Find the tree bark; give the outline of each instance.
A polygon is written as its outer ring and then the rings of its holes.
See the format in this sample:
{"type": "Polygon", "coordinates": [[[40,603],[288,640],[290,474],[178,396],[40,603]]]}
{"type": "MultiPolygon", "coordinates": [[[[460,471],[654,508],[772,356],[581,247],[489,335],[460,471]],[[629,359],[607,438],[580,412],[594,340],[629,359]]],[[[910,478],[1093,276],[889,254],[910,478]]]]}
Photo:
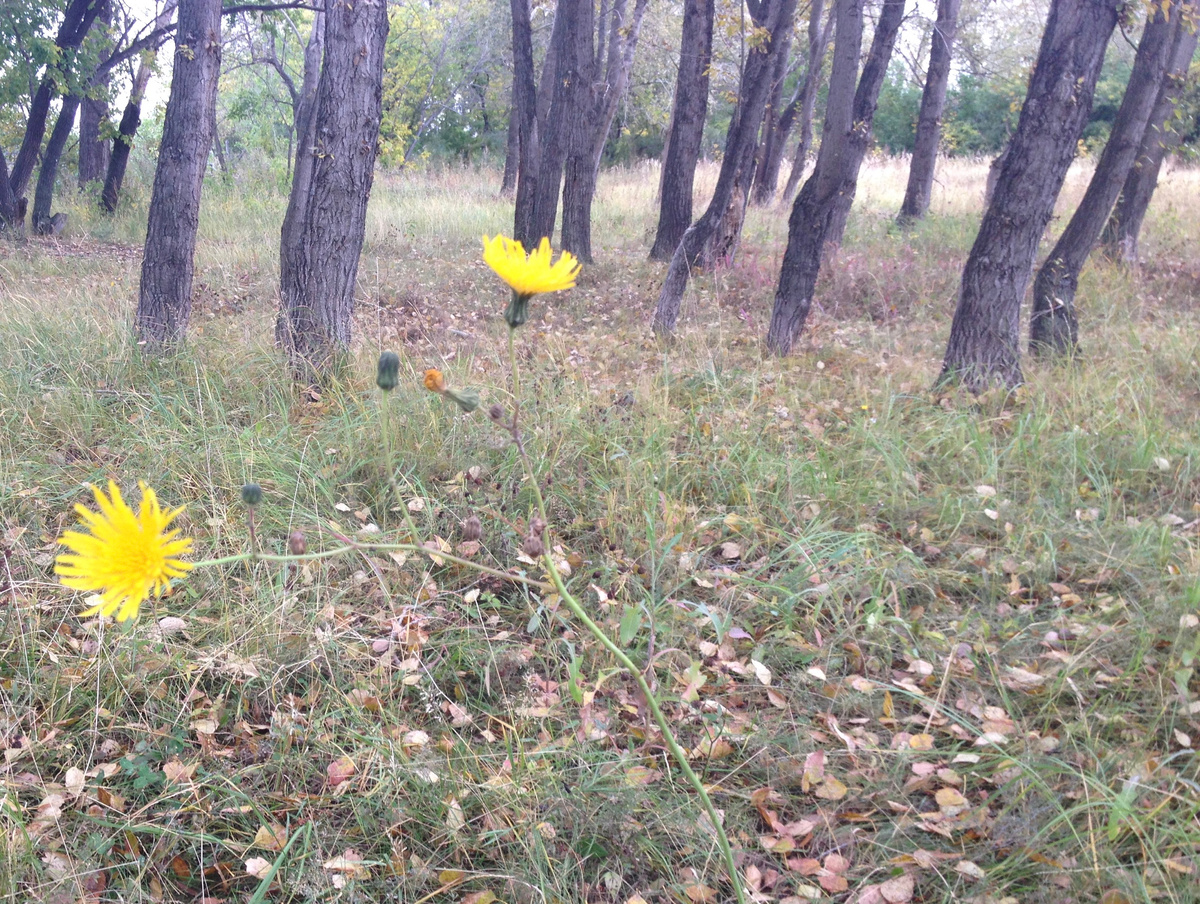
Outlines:
{"type": "Polygon", "coordinates": [[[663,163],[657,231],[649,257],[654,260],[669,261],[692,220],[694,176],[702,140],[707,108],[715,5],[713,0],[685,0],[684,4],[680,56],[671,121],[663,163]]]}
{"type": "Polygon", "coordinates": [[[72,131],[80,104],[79,95],[71,94],[63,97],[61,109],[45,151],[35,190],[32,224],[36,235],[46,235],[61,232],[66,220],[65,215],[52,216],[51,211],[58,170],[62,155],[72,131]]]}
{"type": "MultiPolygon", "coordinates": [[[[109,76],[106,71],[90,83],[88,93],[81,102],[79,118],[78,171],[78,185],[82,190],[91,182],[104,178],[110,155],[110,141],[100,136],[100,126],[108,117],[108,102],[109,76]]],[[[100,0],[99,21],[106,26],[111,23],[111,6],[108,0],[100,0]]]]}
{"type": "MultiPolygon", "coordinates": [[[[1142,223],[1155,189],[1163,160],[1179,143],[1181,136],[1180,129],[1171,125],[1178,102],[1187,83],[1190,64],[1195,53],[1200,31],[1186,24],[1177,32],[1172,50],[1169,70],[1160,88],[1134,163],[1129,171],[1117,202],[1101,238],[1102,250],[1110,257],[1135,265],[1138,259],[1138,239],[1142,223]]],[[[1195,16],[1196,0],[1192,0],[1185,7],[1195,16]]]]}
{"type": "MultiPolygon", "coordinates": [[[[789,28],[783,36],[783,45],[775,59],[771,90],[764,115],[761,138],[757,151],[751,194],[752,203],[759,205],[769,205],[774,197],[783,155],[783,149],[792,128],[799,105],[802,88],[798,86],[794,95],[787,104],[783,105],[783,87],[789,73],[790,50],[793,30],[789,28]]],[[[810,5],[810,28],[814,16],[819,22],[823,0],[814,0],[810,5]]]]}
{"type": "Polygon", "coordinates": [[[378,148],[384,52],[389,25],[385,0],[326,0],[324,58],[318,92],[315,128],[315,160],[299,233],[299,246],[285,252],[296,264],[285,276],[281,271],[281,309],[276,331],[299,379],[326,383],[344,357],[351,340],[355,284],[378,148]]]}
{"type": "Polygon", "coordinates": [[[542,75],[542,93],[548,93],[551,101],[544,117],[539,110],[538,120],[539,154],[538,177],[529,230],[529,244],[536,244],[544,237],[553,238],[557,217],[560,191],[570,138],[571,111],[580,100],[581,77],[579,67],[578,50],[585,17],[590,37],[591,0],[560,0],[556,10],[549,54],[542,75]]]}
{"type": "Polygon", "coordinates": [[[839,217],[842,224],[854,197],[859,170],[870,141],[870,132],[880,90],[904,11],[905,0],[885,0],[868,57],[860,79],[858,69],[862,38],[864,0],[837,0],[835,45],[823,133],[815,169],[799,193],[790,216],[787,243],[767,337],[767,348],[776,355],[788,355],[808,316],[826,242],[840,242],[839,217]]]}
{"type": "Polygon", "coordinates": [[[4,149],[0,148],[0,232],[19,229],[23,216],[18,216],[18,204],[9,184],[9,175],[6,161],[3,154],[4,149]]]}
{"type": "MultiPolygon", "coordinates": [[[[36,163],[45,131],[49,111],[61,73],[51,65],[47,70],[32,98],[22,143],[9,175],[10,186],[13,196],[19,198],[24,194],[36,163]]],[[[93,0],[70,0],[56,38],[59,58],[80,46],[100,11],[101,5],[93,0]]]]}
{"type": "Polygon", "coordinates": [[[1078,321],[1074,302],[1081,270],[1109,218],[1114,203],[1134,161],[1166,72],[1176,32],[1181,28],[1183,5],[1176,3],[1168,12],[1158,5],[1151,8],[1139,44],[1126,90],[1102,154],[1083,198],[1034,280],[1030,351],[1036,354],[1069,354],[1078,348],[1078,321]]]}
{"type": "Polygon", "coordinates": [[[536,196],[540,158],[538,133],[537,85],[535,85],[530,4],[528,0],[510,0],[513,23],[513,108],[512,117],[516,127],[518,150],[514,213],[514,238],[530,248],[539,237],[533,235],[533,215],[536,196]]]}
{"type": "Polygon", "coordinates": [[[590,77],[584,80],[580,93],[585,102],[573,111],[574,139],[566,161],[564,179],[562,247],[587,264],[592,262],[591,239],[591,212],[601,159],[619,104],[625,93],[648,0],[635,0],[632,13],[628,13],[627,0],[614,0],[596,23],[598,42],[597,50],[592,52],[592,38],[589,30],[579,49],[581,60],[591,62],[581,71],[590,72],[590,77]]]}
{"type": "Polygon", "coordinates": [[[136,133],[140,123],[140,111],[147,85],[152,73],[153,57],[157,54],[153,54],[148,58],[141,61],[132,84],[130,96],[123,113],[118,129],[118,135],[114,142],[101,195],[101,206],[107,213],[116,213],[121,187],[136,133]]]}
{"type": "Polygon", "coordinates": [[[520,150],[520,129],[519,118],[516,108],[516,87],[514,78],[513,95],[510,101],[510,113],[506,136],[505,154],[500,191],[501,197],[510,198],[515,198],[515,194],[519,170],[520,150]]]}
{"type": "Polygon", "coordinates": [[[1121,0],[1052,0],[1046,28],[1016,129],[1008,149],[992,201],[986,211],[963,272],[959,298],[938,384],[957,381],[976,393],[995,385],[1013,387],[1021,383],[1019,309],[1029,281],[1036,251],[1088,117],[1107,42],[1117,22],[1121,0]]]}
{"type": "Polygon", "coordinates": [[[198,226],[202,184],[214,131],[216,94],[221,55],[221,0],[181,0],[172,79],[150,204],[136,318],[139,341],[155,351],[164,351],[183,341],[190,317],[195,242],[198,226]]]}
{"type": "Polygon", "coordinates": [[[906,191],[897,221],[903,225],[924,217],[929,207],[937,157],[940,144],[942,119],[951,70],[952,57],[958,17],[962,0],[938,0],[937,15],[931,37],[930,57],[917,124],[914,148],[912,155],[906,191]]]}
{"type": "MultiPolygon", "coordinates": [[[[802,176],[812,142],[812,125],[825,57],[836,16],[836,1],[831,7],[823,25],[816,19],[810,19],[808,54],[805,77],[799,99],[798,119],[800,124],[801,132],[791,168],[782,196],[785,201],[793,198],[802,176]]],[[[823,0],[814,0],[813,11],[823,0]]]]}
{"type": "Polygon", "coordinates": [[[748,182],[744,181],[744,168],[752,159],[770,86],[769,74],[773,67],[772,49],[779,46],[777,38],[784,28],[791,28],[797,0],[759,0],[748,6],[755,29],[764,29],[770,38],[756,43],[748,52],[742,74],[738,101],[726,136],[725,151],[713,197],[701,218],[686,230],[673,254],[659,297],[652,323],[655,332],[663,336],[674,332],[682,299],[692,267],[696,266],[714,236],[719,234],[739,186],[748,189],[748,182]]]}

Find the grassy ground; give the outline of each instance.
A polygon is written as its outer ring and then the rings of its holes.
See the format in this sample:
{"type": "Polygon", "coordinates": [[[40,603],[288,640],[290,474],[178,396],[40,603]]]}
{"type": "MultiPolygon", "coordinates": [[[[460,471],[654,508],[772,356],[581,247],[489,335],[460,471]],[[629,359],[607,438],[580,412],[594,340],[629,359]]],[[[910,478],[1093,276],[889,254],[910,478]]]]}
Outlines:
{"type": "MultiPolygon", "coordinates": [[[[1179,169],[1164,179],[1145,231],[1140,271],[1093,261],[1079,290],[1084,356],[1068,365],[1027,364],[1028,384],[1012,397],[975,399],[930,393],[979,210],[985,165],[954,163],[944,172],[931,219],[904,235],[889,225],[903,188],[903,164],[880,160],[867,168],[844,249],[823,279],[809,331],[794,358],[764,358],[761,347],[782,249],[785,210],[752,211],[736,264],[691,284],[676,346],[658,347],[646,329],[663,268],[646,262],[657,174],[647,169],[605,175],[595,216],[598,259],[571,293],[540,299],[520,338],[532,452],[573,588],[651,671],[671,718],[720,808],[759,901],[1087,902],[1200,901],[1200,626],[1200,269],[1200,173],[1179,169]]],[[[264,564],[198,571],[131,629],[77,616],[83,601],[54,582],[55,545],[87,483],[148,481],[168,505],[187,505],[185,526],[203,557],[242,552],[248,543],[239,485],[260,482],[259,538],[273,552],[301,529],[311,550],[337,545],[337,535],[393,536],[402,528],[383,466],[374,360],[383,348],[403,354],[392,422],[404,493],[420,529],[500,569],[515,568],[532,494],[513,450],[480,411],[465,417],[419,387],[425,367],[503,399],[503,290],[479,259],[479,235],[506,230],[510,215],[487,173],[381,175],[372,202],[360,282],[358,366],[351,380],[318,394],[292,386],[271,345],[282,196],[251,176],[205,188],[191,345],[174,359],[143,360],[131,336],[146,196],[135,183],[128,212],[106,221],[77,198],[66,237],[0,245],[0,894],[13,901],[208,901],[717,902],[731,899],[712,835],[629,682],[550,597],[432,560],[366,554],[286,570],[264,564]],[[484,523],[480,549],[463,548],[460,523],[473,513],[484,523]]],[[[1087,181],[1081,171],[1068,183],[1067,208],[1087,181]]]]}

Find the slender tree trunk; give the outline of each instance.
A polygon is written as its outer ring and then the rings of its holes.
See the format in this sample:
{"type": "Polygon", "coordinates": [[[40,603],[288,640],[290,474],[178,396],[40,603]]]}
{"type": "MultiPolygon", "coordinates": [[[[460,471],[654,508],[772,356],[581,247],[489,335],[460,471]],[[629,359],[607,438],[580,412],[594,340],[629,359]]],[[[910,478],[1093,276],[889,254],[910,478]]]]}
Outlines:
{"type": "Polygon", "coordinates": [[[101,195],[101,206],[107,213],[115,213],[118,205],[120,191],[137,130],[140,124],[140,111],[146,88],[152,73],[153,55],[148,59],[143,59],[140,63],[132,85],[130,97],[124,110],[118,129],[118,135],[114,142],[101,195]]]}
{"type": "Polygon", "coordinates": [[[516,86],[514,82],[514,88],[506,137],[506,146],[500,193],[501,197],[510,198],[515,197],[519,169],[520,151],[520,126],[519,117],[515,104],[516,86]]]}
{"type": "Polygon", "coordinates": [[[1093,95],[1107,43],[1117,21],[1121,0],[1052,0],[1048,20],[1015,133],[1010,143],[992,201],[986,211],[963,272],[959,298],[938,384],[958,381],[976,393],[995,385],[1016,386],[1023,380],[1020,363],[1020,305],[1028,285],[1036,251],[1091,110],[1093,95]]]}
{"type": "Polygon", "coordinates": [[[319,84],[315,130],[316,157],[300,230],[299,251],[291,251],[295,265],[281,285],[281,313],[277,330],[298,378],[323,382],[330,378],[350,345],[357,269],[365,233],[366,210],[373,182],[380,121],[384,52],[389,25],[385,0],[326,0],[324,60],[319,84]]]}
{"type": "MultiPolygon", "coordinates": [[[[24,194],[35,166],[44,135],[51,102],[56,93],[56,86],[62,74],[52,67],[47,70],[32,98],[21,147],[13,163],[9,178],[12,194],[19,199],[24,194]]],[[[67,56],[67,52],[78,48],[101,10],[101,5],[93,0],[70,0],[56,38],[59,57],[67,56]]]]}
{"type": "MultiPolygon", "coordinates": [[[[92,82],[87,95],[99,94],[99,97],[85,96],[81,102],[79,118],[78,171],[78,186],[82,189],[92,182],[103,178],[107,169],[110,153],[110,141],[100,137],[100,126],[108,117],[108,102],[109,74],[105,73],[92,82]]],[[[108,0],[101,0],[98,20],[106,26],[111,22],[111,6],[108,0]]]]}
{"type": "Polygon", "coordinates": [[[540,155],[538,136],[538,101],[534,73],[530,0],[510,0],[513,23],[513,109],[510,130],[515,122],[519,155],[518,159],[514,213],[514,238],[529,248],[540,236],[533,236],[533,215],[536,198],[540,155]]]}
{"type": "Polygon", "coordinates": [[[953,49],[961,0],[938,0],[937,16],[931,38],[930,59],[917,123],[915,143],[910,165],[908,183],[898,219],[902,225],[923,218],[929,207],[937,156],[940,144],[942,119],[951,70],[953,49]]]}
{"type": "Polygon", "coordinates": [[[702,140],[704,123],[706,118],[714,18],[714,0],[685,0],[679,66],[670,127],[663,161],[658,224],[650,258],[654,260],[669,261],[692,220],[694,176],[702,140]]]}
{"type": "Polygon", "coordinates": [[[1074,303],[1080,272],[1108,219],[1115,201],[1134,161],[1166,72],[1175,35],[1183,20],[1181,4],[1174,4],[1167,13],[1162,6],[1151,8],[1140,41],[1126,90],[1102,154],[1083,198],[1034,280],[1030,349],[1032,353],[1068,354],[1078,347],[1078,322],[1074,303]]]}
{"type": "Polygon", "coordinates": [[[826,242],[839,242],[838,221],[843,223],[854,196],[859,170],[870,141],[871,127],[880,90],[904,11],[905,0],[885,0],[867,61],[859,78],[858,68],[862,37],[864,0],[836,0],[837,28],[823,134],[815,169],[799,193],[789,219],[788,238],[767,338],[768,350],[779,355],[787,355],[803,328],[809,312],[826,242]]]}
{"type": "MultiPolygon", "coordinates": [[[[601,160],[619,104],[625,93],[648,0],[635,0],[632,13],[628,13],[627,0],[614,0],[610,8],[601,7],[609,19],[602,18],[595,23],[599,36],[598,49],[591,62],[592,77],[582,86],[581,95],[585,100],[574,112],[574,143],[566,161],[564,184],[562,247],[587,264],[591,262],[591,213],[601,160]]],[[[591,34],[580,48],[581,59],[587,60],[591,48],[591,34]]]]}
{"type": "MultiPolygon", "coordinates": [[[[1200,31],[1185,24],[1176,35],[1172,51],[1170,68],[1161,86],[1135,161],[1128,174],[1116,205],[1102,235],[1102,250],[1110,257],[1135,265],[1138,258],[1138,239],[1142,223],[1155,190],[1163,159],[1180,143],[1181,129],[1171,125],[1179,99],[1188,81],[1188,71],[1195,52],[1200,31]]],[[[1195,0],[1184,7],[1195,13],[1195,0]]]]}
{"type": "MultiPolygon", "coordinates": [[[[786,111],[782,107],[784,82],[788,73],[788,64],[791,50],[792,28],[788,27],[780,37],[780,46],[774,54],[774,66],[771,76],[771,87],[761,131],[761,137],[757,151],[754,175],[754,202],[760,204],[767,204],[773,199],[775,183],[781,158],[782,142],[786,140],[783,120],[786,111]],[[771,176],[767,171],[774,160],[775,176],[771,176]]],[[[790,129],[791,116],[786,125],[790,129]]]]}
{"type": "Polygon", "coordinates": [[[35,191],[32,221],[35,234],[44,235],[61,232],[67,219],[63,213],[53,217],[51,211],[58,170],[62,155],[72,131],[80,104],[80,96],[72,94],[64,97],[59,115],[46,148],[35,191]]]}
{"type": "MultiPolygon", "coordinates": [[[[800,96],[799,119],[801,132],[791,168],[782,196],[784,202],[793,198],[800,182],[812,143],[812,125],[825,57],[836,16],[837,5],[835,0],[822,27],[819,16],[809,22],[809,48],[804,81],[800,96]]],[[[814,14],[822,0],[814,0],[813,10],[814,14]]]]}
{"type": "Polygon", "coordinates": [[[748,160],[752,160],[770,85],[769,75],[773,67],[772,47],[779,47],[774,37],[781,34],[781,28],[791,28],[797,0],[763,0],[749,7],[755,28],[764,30],[771,38],[756,43],[748,52],[742,74],[738,100],[726,137],[725,152],[713,197],[701,218],[687,229],[674,252],[660,293],[652,323],[655,332],[661,335],[674,333],[683,295],[691,272],[715,234],[720,232],[748,160]]]}
{"type": "Polygon", "coordinates": [[[221,55],[221,0],[181,0],[172,79],[150,204],[136,318],[139,341],[156,351],[166,350],[184,340],[190,317],[195,245],[203,179],[210,150],[215,119],[215,102],[221,55]]]}
{"type": "Polygon", "coordinates": [[[23,216],[18,217],[18,203],[16,198],[13,194],[9,182],[9,175],[6,161],[4,157],[2,148],[0,148],[0,234],[6,230],[15,230],[20,227],[23,216]]]}
{"type": "Polygon", "coordinates": [[[585,5],[587,22],[591,21],[590,0],[560,0],[556,10],[551,42],[552,61],[548,58],[543,74],[543,89],[549,84],[550,104],[545,116],[539,112],[538,126],[540,158],[536,191],[530,225],[529,242],[534,245],[544,237],[553,238],[558,212],[558,204],[564,168],[569,147],[571,111],[578,102],[581,79],[578,56],[579,32],[584,27],[585,5]]]}

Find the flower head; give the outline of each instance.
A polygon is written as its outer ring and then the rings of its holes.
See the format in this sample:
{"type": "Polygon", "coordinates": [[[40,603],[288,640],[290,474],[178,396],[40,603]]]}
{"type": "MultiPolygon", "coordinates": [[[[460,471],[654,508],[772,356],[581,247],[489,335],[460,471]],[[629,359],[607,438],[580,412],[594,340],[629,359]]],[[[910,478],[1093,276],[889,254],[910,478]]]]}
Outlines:
{"type": "Polygon", "coordinates": [[[192,539],[179,537],[179,529],[165,529],[183,509],[163,511],[153,490],[139,482],[143,500],[136,514],[124,500],[116,483],[109,480],[108,497],[99,489],[91,487],[100,513],[93,512],[81,505],[74,507],[89,532],[67,531],[59,542],[71,551],[57,556],[56,572],[64,585],[73,589],[97,592],[101,601],[81,615],[116,615],[118,622],[137,617],[141,603],[168,588],[170,579],[184,575],[193,566],[176,558],[190,550],[192,539]]]}
{"type": "Polygon", "coordinates": [[[581,266],[571,253],[564,251],[556,262],[551,263],[552,251],[548,238],[542,238],[538,248],[526,255],[522,243],[499,235],[490,239],[484,235],[484,260],[513,290],[518,295],[527,298],[536,294],[564,290],[574,286],[581,266]]]}
{"type": "Polygon", "coordinates": [[[445,391],[445,382],[443,373],[436,369],[429,369],[424,372],[423,384],[425,388],[431,392],[437,393],[441,393],[445,391]]]}

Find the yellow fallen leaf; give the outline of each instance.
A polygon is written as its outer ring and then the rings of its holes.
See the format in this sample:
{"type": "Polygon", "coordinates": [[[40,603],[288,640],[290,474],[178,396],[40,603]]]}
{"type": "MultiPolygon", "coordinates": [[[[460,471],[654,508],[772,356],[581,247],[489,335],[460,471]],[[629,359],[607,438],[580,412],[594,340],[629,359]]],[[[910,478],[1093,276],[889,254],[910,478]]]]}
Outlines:
{"type": "Polygon", "coordinates": [[[816,797],[826,800],[835,801],[844,798],[848,792],[848,787],[838,779],[832,776],[826,776],[824,780],[814,793],[816,797]]]}
{"type": "Polygon", "coordinates": [[[286,844],[288,836],[286,828],[278,824],[262,825],[258,828],[251,846],[272,851],[281,851],[286,844]]]}

